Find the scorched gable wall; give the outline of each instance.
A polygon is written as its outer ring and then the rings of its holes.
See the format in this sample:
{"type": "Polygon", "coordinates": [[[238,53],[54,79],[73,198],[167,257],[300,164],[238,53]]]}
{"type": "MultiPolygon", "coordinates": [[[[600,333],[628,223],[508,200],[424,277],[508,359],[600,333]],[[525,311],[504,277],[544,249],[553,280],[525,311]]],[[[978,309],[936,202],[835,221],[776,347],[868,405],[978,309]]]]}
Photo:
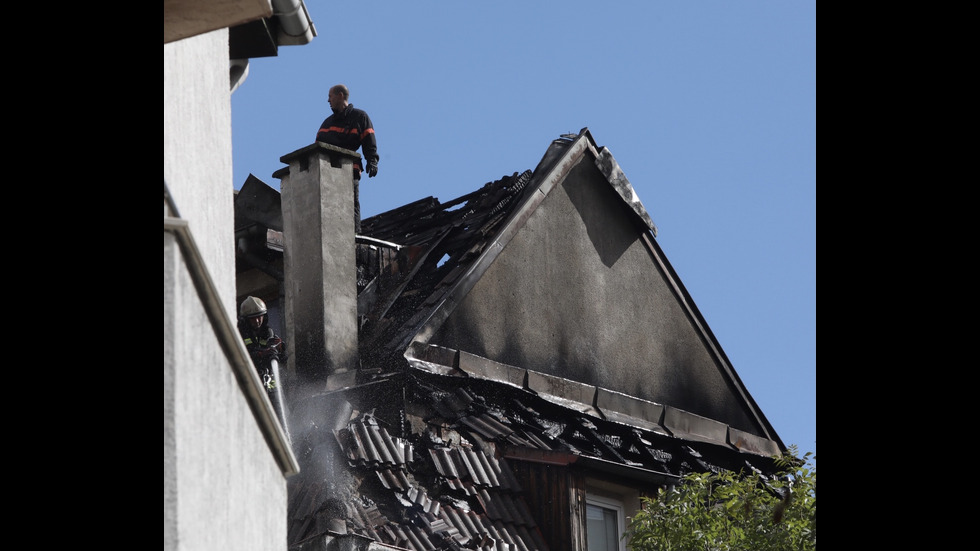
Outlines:
{"type": "Polygon", "coordinates": [[[755,434],[764,434],[751,418],[672,288],[641,234],[648,231],[596,167],[593,154],[585,152],[563,181],[553,187],[429,342],[479,355],[499,362],[574,380],[689,411],[755,434]]]}

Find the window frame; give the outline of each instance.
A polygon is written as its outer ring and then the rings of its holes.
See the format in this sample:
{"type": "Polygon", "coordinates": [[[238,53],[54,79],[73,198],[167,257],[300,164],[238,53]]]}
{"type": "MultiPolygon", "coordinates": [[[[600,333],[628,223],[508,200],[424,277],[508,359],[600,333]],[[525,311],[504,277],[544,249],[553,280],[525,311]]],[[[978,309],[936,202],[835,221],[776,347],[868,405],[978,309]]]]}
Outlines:
{"type": "MultiPolygon", "coordinates": [[[[598,495],[587,492],[585,497],[586,505],[591,505],[606,509],[614,510],[617,514],[617,538],[619,551],[627,551],[626,545],[626,541],[623,537],[626,531],[625,516],[625,507],[623,501],[605,496],[598,495]]],[[[586,530],[588,529],[586,522],[586,530]]]]}

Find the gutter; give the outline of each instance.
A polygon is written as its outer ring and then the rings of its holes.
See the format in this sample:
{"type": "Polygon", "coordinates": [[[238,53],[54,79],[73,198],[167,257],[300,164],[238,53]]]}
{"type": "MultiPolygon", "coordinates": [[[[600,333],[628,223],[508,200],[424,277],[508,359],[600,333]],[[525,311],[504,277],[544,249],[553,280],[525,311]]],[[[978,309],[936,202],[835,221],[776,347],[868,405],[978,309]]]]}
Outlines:
{"type": "Polygon", "coordinates": [[[305,4],[304,0],[272,0],[273,14],[279,21],[279,34],[277,38],[279,45],[304,45],[310,43],[317,34],[305,4]]]}
{"type": "Polygon", "coordinates": [[[164,231],[174,233],[196,290],[217,338],[256,421],[284,476],[288,477],[298,473],[300,469],[284,430],[264,389],[235,324],[221,304],[217,290],[189,228],[187,221],[180,218],[175,204],[165,182],[164,187],[165,202],[172,216],[164,215],[164,231]]]}
{"type": "MultiPolygon", "coordinates": [[[[277,23],[276,46],[289,45],[302,45],[309,44],[317,35],[316,30],[305,4],[304,0],[271,0],[273,11],[272,18],[276,19],[277,23]]],[[[247,78],[249,70],[249,58],[230,59],[230,89],[233,94],[247,78]]]]}
{"type": "Polygon", "coordinates": [[[531,450],[515,446],[505,445],[502,450],[502,456],[506,459],[566,467],[576,464],[586,469],[602,472],[648,483],[667,485],[677,485],[683,477],[674,474],[655,471],[641,467],[622,464],[598,458],[590,457],[569,452],[550,450],[531,450]]]}

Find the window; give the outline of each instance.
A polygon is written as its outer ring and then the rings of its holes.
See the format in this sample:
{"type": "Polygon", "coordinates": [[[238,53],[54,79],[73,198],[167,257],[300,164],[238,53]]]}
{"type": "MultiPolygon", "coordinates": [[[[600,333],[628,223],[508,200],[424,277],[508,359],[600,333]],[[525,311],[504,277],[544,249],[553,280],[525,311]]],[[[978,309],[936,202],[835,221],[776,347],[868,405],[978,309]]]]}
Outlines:
{"type": "Polygon", "coordinates": [[[625,551],[625,540],[621,539],[625,529],[624,508],[621,502],[611,499],[590,495],[586,496],[587,539],[588,551],[625,551]]]}

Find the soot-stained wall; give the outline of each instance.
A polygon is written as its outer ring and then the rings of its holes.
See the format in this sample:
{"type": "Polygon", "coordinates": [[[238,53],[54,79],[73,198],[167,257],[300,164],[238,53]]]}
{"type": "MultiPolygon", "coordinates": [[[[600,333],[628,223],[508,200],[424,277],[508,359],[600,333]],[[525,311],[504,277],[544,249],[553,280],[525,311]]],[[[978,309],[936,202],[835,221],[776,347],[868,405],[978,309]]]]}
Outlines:
{"type": "Polygon", "coordinates": [[[644,227],[595,167],[589,154],[548,195],[429,342],[483,356],[492,360],[598,386],[688,411],[758,435],[759,431],[673,292],[641,236],[644,227]]]}

